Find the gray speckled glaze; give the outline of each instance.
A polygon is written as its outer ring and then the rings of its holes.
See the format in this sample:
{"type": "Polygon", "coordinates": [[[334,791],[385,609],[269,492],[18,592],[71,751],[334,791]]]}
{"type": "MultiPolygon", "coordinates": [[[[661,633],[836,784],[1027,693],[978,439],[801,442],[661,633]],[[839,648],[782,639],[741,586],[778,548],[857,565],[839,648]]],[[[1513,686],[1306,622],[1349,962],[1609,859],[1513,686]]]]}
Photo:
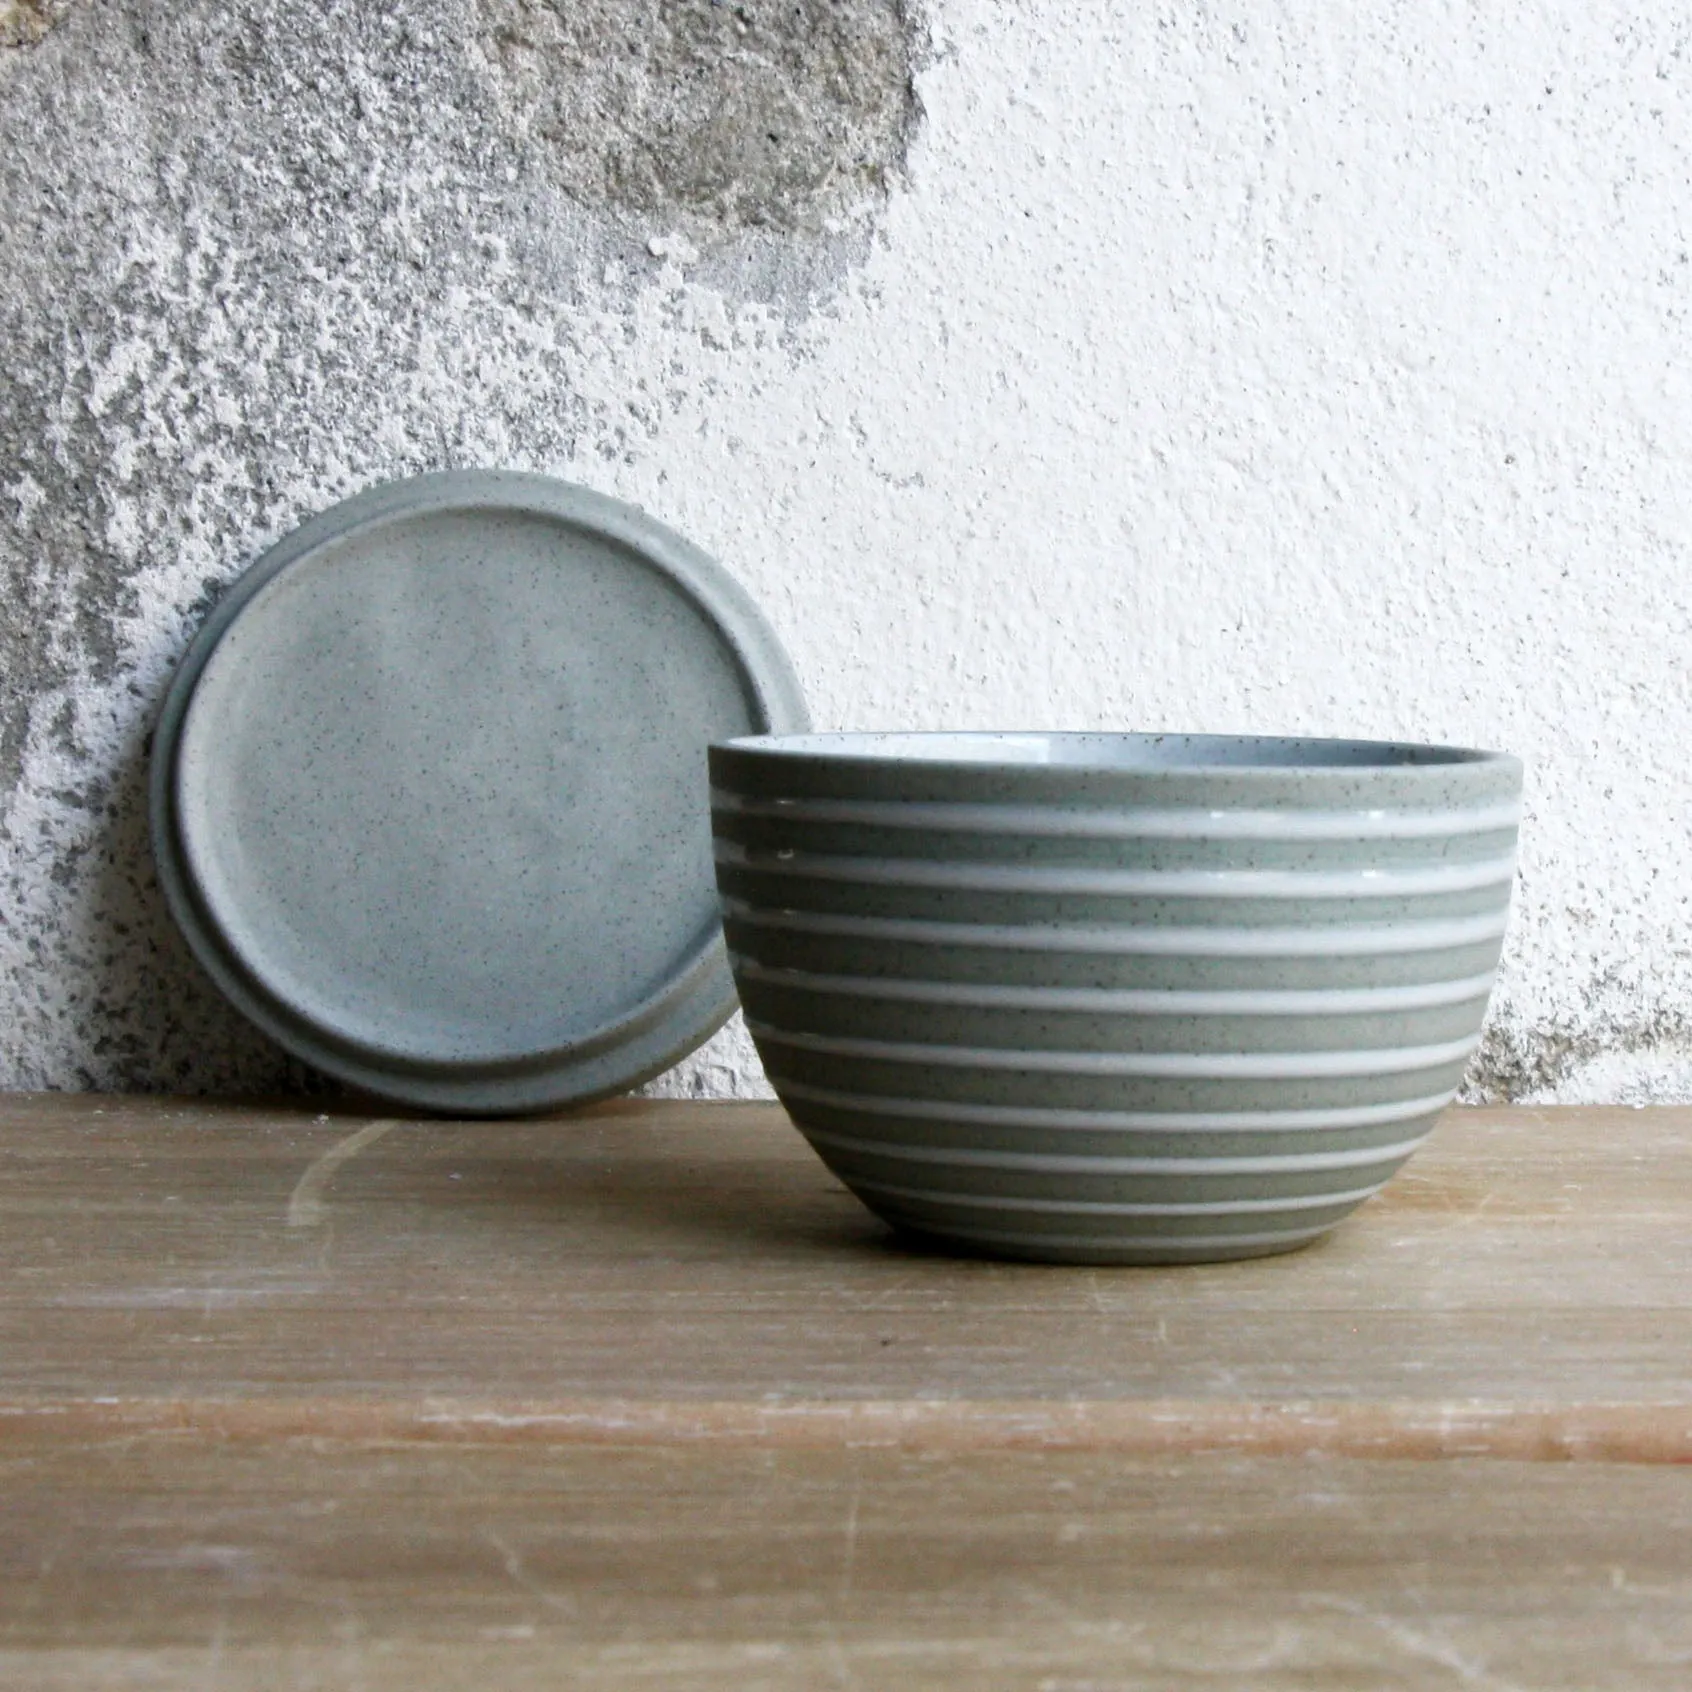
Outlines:
{"type": "Polygon", "coordinates": [[[1142,1263],[1226,1259],[1290,1250],[1321,1235],[1381,1186],[1430,1132],[1476,1046],[1504,934],[1514,867],[1522,766],[1508,755],[1448,748],[1319,740],[1160,735],[816,735],[744,739],[711,748],[716,865],[730,953],[748,1024],[778,1095],[810,1144],[868,1206],[896,1226],[974,1249],[1052,1261],[1142,1263]]]}
{"type": "Polygon", "coordinates": [[[706,743],[725,734],[804,725],[803,703],[784,656],[751,602],[708,557],[638,511],[564,483],[511,472],[455,472],[376,487],[306,524],[245,573],[208,619],[174,679],[156,739],[152,793],[155,850],[173,911],[202,962],[232,1000],[284,1045],[327,1072],[408,1105],[476,1114],[543,1108],[623,1091],[684,1056],[725,1020],[735,1001],[717,922],[700,762],[706,743]]]}

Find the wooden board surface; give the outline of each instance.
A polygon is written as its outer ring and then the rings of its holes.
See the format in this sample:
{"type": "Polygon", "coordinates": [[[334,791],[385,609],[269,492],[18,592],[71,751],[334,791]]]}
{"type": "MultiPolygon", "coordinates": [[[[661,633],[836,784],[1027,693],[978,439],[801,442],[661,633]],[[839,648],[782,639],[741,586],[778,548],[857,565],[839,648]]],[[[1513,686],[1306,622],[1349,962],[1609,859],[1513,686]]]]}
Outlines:
{"type": "Polygon", "coordinates": [[[617,1103],[568,1120],[450,1125],[276,1108],[64,1097],[0,1099],[0,1683],[9,1686],[1016,1686],[1067,1692],[1135,1687],[1686,1687],[1692,1669],[1692,1110],[1453,1112],[1409,1170],[1331,1240],[1298,1256],[1208,1268],[1079,1271],[951,1259],[903,1249],[824,1172],[773,1106],[617,1103]]]}
{"type": "Polygon", "coordinates": [[[1692,1471],[1582,1464],[1195,1459],[1156,1464],[1081,1453],[943,1458],[895,1452],[479,1447],[458,1449],[164,1441],[36,1448],[4,1470],[7,1531],[0,1547],[0,1683],[21,1688],[464,1688],[579,1686],[622,1688],[1026,1688],[1033,1692],[1212,1689],[1516,1688],[1684,1692],[1692,1666],[1692,1471]]]}

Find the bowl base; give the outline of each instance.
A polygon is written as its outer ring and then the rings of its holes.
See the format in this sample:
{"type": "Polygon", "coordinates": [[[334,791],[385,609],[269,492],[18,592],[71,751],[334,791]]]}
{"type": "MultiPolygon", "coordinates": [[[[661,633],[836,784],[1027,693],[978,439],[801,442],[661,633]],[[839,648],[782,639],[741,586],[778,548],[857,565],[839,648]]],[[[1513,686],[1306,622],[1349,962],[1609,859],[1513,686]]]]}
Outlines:
{"type": "Polygon", "coordinates": [[[924,1229],[878,1211],[878,1216],[892,1228],[902,1246],[924,1254],[983,1258],[1060,1266],[1121,1267],[1152,1267],[1230,1262],[1287,1254],[1307,1249],[1325,1237],[1338,1223],[1330,1223],[1306,1235],[1271,1241],[1220,1242],[1212,1238],[1199,1241],[1125,1241],[1120,1243],[1014,1240],[924,1229]]]}

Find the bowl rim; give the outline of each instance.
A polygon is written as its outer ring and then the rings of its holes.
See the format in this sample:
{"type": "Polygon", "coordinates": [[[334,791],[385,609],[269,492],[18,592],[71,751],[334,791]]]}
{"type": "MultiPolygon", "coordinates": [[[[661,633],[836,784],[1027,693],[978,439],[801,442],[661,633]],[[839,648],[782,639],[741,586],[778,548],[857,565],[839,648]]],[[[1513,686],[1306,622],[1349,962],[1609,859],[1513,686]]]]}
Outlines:
{"type": "Polygon", "coordinates": [[[1463,768],[1521,769],[1521,760],[1509,752],[1433,742],[1301,735],[1032,729],[1028,730],[853,730],[741,736],[714,743],[711,750],[780,760],[869,769],[915,769],[938,772],[1035,771],[1163,777],[1283,778],[1290,776],[1332,779],[1380,774],[1447,773],[1463,768]],[[1245,748],[1255,752],[1283,751],[1283,757],[1177,757],[1143,761],[1106,757],[1032,755],[1036,746],[1082,752],[1089,746],[1157,746],[1168,741],[1182,750],[1245,748]]]}

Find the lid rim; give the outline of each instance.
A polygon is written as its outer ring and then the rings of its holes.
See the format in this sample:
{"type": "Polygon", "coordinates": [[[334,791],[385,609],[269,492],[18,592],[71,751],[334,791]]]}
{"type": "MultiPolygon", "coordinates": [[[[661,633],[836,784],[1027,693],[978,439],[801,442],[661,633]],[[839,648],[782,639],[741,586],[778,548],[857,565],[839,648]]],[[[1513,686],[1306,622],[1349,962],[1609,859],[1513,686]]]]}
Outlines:
{"type": "MultiPolygon", "coordinates": [[[[285,1049],[328,1075],[401,1105],[459,1114],[502,1115],[581,1105],[630,1089],[695,1050],[731,1017],[737,1002],[719,923],[680,956],[651,994],[580,1036],[543,1049],[438,1060],[349,1036],[269,983],[225,934],[202,889],[184,836],[181,749],[197,686],[218,646],[252,602],[283,573],[321,553],[395,522],[457,513],[544,517],[613,544],[665,576],[701,615],[733,661],[749,716],[763,731],[803,730],[809,718],[787,655],[750,596],[707,553],[632,506],[556,479],[514,471],[447,471],[377,485],[299,524],[232,581],[190,641],[167,688],[155,727],[149,781],[150,833],[159,880],[173,919],[197,960],[231,1004],[285,1049]]],[[[709,791],[701,741],[699,800],[703,816],[709,791]]]]}

